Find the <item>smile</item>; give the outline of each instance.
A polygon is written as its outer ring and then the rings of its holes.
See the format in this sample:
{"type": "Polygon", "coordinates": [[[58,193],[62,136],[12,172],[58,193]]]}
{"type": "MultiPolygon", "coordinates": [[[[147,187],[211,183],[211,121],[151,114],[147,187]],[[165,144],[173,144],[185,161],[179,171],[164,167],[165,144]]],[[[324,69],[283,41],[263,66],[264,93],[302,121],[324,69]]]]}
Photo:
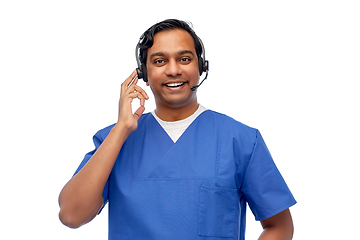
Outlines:
{"type": "Polygon", "coordinates": [[[168,87],[171,87],[176,88],[174,87],[179,87],[185,84],[185,82],[181,82],[177,83],[172,83],[164,84],[168,87]]]}

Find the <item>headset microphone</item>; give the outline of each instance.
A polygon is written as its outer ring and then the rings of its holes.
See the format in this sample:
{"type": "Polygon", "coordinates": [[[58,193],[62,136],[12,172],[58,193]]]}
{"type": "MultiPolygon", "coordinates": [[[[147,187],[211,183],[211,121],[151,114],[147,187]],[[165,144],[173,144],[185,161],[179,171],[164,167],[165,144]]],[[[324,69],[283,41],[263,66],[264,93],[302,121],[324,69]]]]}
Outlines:
{"type": "Polygon", "coordinates": [[[201,83],[195,86],[191,87],[192,92],[193,91],[197,90],[198,86],[199,88],[200,86],[204,81],[206,78],[207,80],[208,72],[208,61],[206,61],[207,63],[207,68],[205,78],[200,82],[201,83]]]}

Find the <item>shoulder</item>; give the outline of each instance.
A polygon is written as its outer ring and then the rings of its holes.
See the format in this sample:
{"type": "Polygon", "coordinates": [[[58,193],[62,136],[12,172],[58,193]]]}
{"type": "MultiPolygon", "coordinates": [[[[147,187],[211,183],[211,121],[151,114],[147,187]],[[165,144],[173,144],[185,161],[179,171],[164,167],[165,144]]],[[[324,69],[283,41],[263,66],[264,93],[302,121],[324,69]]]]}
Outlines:
{"type": "Polygon", "coordinates": [[[107,136],[111,130],[115,125],[116,124],[111,124],[113,125],[110,125],[104,128],[97,131],[93,138],[94,138],[94,142],[97,139],[101,141],[102,142],[107,136]]]}
{"type": "Polygon", "coordinates": [[[219,137],[224,141],[235,146],[240,146],[247,149],[252,150],[258,139],[260,133],[259,133],[258,129],[249,126],[242,123],[242,122],[238,121],[233,118],[221,113],[210,110],[206,110],[208,111],[203,112],[203,117],[202,124],[207,125],[207,129],[211,129],[211,131],[217,132],[219,137]]]}
{"type": "Polygon", "coordinates": [[[213,119],[214,122],[222,123],[220,124],[222,125],[224,130],[229,130],[237,132],[243,132],[255,134],[258,130],[257,129],[244,124],[241,122],[233,118],[222,113],[217,112],[212,110],[207,110],[202,113],[203,116],[204,114],[204,120],[205,120],[213,119]]]}
{"type": "MultiPolygon", "coordinates": [[[[115,125],[115,124],[116,123],[112,124],[99,130],[94,136],[94,138],[96,138],[100,140],[101,141],[103,141],[107,136],[111,130],[115,125]]],[[[152,114],[150,113],[146,113],[142,115],[138,121],[138,125],[140,126],[142,125],[151,118],[153,118],[152,114]]]]}

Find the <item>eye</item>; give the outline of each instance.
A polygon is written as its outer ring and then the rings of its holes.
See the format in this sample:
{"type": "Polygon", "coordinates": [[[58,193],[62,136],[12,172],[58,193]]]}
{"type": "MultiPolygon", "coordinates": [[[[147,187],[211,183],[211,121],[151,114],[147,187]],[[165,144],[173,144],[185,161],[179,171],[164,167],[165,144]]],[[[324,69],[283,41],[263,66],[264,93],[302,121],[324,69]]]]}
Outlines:
{"type": "Polygon", "coordinates": [[[158,59],[154,61],[154,64],[160,64],[164,63],[164,60],[160,59],[158,59]]]}
{"type": "Polygon", "coordinates": [[[187,57],[184,57],[179,60],[182,62],[187,62],[191,61],[191,59],[187,57]]]}

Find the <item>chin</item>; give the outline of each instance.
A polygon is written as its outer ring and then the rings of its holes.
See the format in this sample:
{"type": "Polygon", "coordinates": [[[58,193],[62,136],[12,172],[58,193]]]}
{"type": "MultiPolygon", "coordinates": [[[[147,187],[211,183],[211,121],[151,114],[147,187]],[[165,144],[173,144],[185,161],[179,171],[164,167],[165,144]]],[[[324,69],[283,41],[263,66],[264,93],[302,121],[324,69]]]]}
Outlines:
{"type": "Polygon", "coordinates": [[[186,98],[179,98],[167,99],[167,101],[166,101],[169,106],[169,107],[178,108],[185,107],[193,104],[194,102],[197,103],[196,94],[195,96],[191,96],[186,98]]]}

